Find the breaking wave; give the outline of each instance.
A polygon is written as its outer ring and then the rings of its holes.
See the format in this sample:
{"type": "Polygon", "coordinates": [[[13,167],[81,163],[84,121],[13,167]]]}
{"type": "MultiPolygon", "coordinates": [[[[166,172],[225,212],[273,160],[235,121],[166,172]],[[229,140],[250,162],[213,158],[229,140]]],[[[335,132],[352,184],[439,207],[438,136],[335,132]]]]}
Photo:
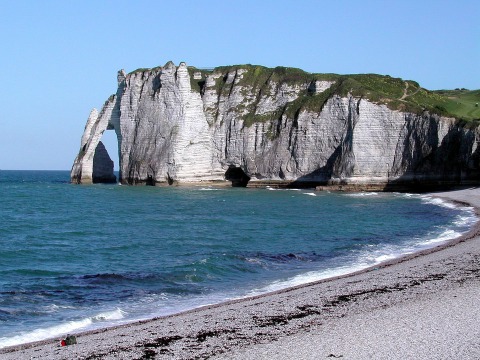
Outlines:
{"type": "Polygon", "coordinates": [[[125,312],[118,308],[116,310],[100,313],[94,316],[72,321],[70,321],[49,327],[36,329],[29,332],[25,332],[9,337],[4,337],[0,338],[0,348],[22,344],[24,343],[37,341],[59,337],[63,337],[68,334],[90,329],[94,325],[97,327],[105,327],[113,324],[124,318],[125,312]]]}

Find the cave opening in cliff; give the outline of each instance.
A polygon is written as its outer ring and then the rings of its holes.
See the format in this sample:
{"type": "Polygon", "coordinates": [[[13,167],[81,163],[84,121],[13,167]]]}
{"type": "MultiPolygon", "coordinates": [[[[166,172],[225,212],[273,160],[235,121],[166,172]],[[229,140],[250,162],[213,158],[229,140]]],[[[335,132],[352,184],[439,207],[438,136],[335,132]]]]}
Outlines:
{"type": "Polygon", "coordinates": [[[151,175],[147,175],[147,178],[145,184],[148,186],[155,186],[155,181],[153,176],[151,175]]]}
{"type": "Polygon", "coordinates": [[[232,187],[246,187],[249,181],[250,181],[250,177],[239,167],[236,167],[232,165],[228,169],[225,174],[225,179],[232,182],[232,187]]]}

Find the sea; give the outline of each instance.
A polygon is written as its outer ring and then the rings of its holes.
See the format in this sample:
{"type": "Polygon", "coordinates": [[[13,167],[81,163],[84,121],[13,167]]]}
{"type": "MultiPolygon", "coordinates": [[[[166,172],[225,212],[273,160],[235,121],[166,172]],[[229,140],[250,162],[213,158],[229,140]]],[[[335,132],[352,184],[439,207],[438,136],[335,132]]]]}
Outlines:
{"type": "Polygon", "coordinates": [[[167,315],[202,306],[264,293],[356,271],[410,253],[435,246],[467,232],[477,220],[473,208],[453,204],[425,195],[398,193],[342,193],[293,190],[212,187],[208,186],[180,187],[123,186],[118,184],[78,185],[69,184],[69,171],[0,171],[0,348],[50,338],[61,338],[69,334],[167,315]]]}

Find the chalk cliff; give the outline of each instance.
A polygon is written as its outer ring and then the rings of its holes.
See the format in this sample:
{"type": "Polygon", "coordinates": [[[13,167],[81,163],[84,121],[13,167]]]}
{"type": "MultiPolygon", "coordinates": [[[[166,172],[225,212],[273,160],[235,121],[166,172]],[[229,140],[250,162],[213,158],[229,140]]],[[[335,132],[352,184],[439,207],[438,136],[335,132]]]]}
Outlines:
{"type": "Polygon", "coordinates": [[[163,67],[139,70],[126,75],[123,70],[118,73],[118,90],[107,100],[99,114],[94,108],[89,117],[81,142],[80,150],[72,169],[71,178],[74,183],[91,183],[96,177],[96,162],[104,162],[105,158],[95,159],[94,155],[104,130],[114,130],[119,140],[120,182],[127,184],[145,184],[154,185],[229,181],[234,185],[277,184],[298,186],[336,184],[379,184],[383,186],[398,184],[456,184],[477,181],[479,173],[478,127],[466,125],[454,118],[438,115],[428,109],[410,111],[406,98],[420,91],[418,84],[388,77],[378,77],[382,82],[401,84],[401,93],[392,101],[372,96],[373,92],[359,93],[352,79],[332,74],[320,75],[308,74],[295,69],[283,68],[270,69],[251,65],[216,68],[212,70],[201,70],[169,62],[163,67]]]}

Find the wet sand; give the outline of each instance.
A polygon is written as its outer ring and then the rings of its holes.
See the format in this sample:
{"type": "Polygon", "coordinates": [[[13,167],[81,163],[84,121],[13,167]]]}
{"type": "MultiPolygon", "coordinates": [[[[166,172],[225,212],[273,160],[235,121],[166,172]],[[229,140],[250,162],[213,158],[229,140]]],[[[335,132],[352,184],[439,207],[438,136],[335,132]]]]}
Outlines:
{"type": "MultiPolygon", "coordinates": [[[[265,295],[220,304],[143,322],[78,334],[76,345],[60,347],[60,338],[0,350],[0,359],[202,359],[206,358],[229,359],[431,359],[479,359],[480,355],[480,227],[478,222],[467,235],[446,244],[349,275],[300,286],[265,295]]],[[[446,199],[470,204],[480,210],[480,188],[433,194],[446,199]]]]}

